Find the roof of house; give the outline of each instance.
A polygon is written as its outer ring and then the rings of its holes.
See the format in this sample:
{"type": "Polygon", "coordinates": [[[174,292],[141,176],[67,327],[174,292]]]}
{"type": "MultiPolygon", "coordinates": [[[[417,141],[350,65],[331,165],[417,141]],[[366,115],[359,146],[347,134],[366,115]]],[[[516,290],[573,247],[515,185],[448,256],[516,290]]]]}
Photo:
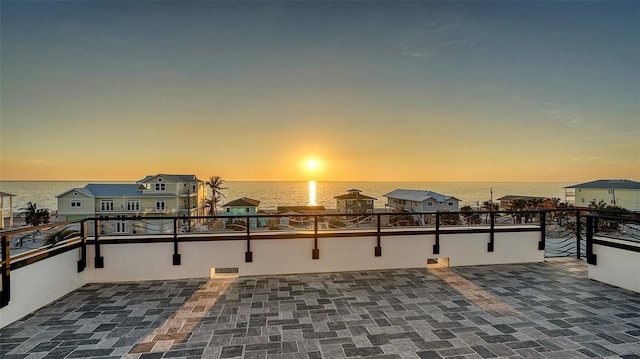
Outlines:
{"type": "MultiPolygon", "coordinates": [[[[138,184],[159,176],[169,179],[176,182],[203,182],[194,175],[182,175],[158,174],[156,175],[150,175],[141,180],[136,183],[114,183],[88,184],[83,188],[74,188],[58,195],[55,197],[60,197],[72,191],[75,191],[91,197],[128,197],[143,196],[142,190],[147,189],[138,184]]],[[[176,195],[169,193],[153,193],[153,197],[172,197],[176,195]]]]}
{"type": "Polygon", "coordinates": [[[567,188],[595,189],[640,189],[640,182],[631,180],[611,179],[602,179],[604,180],[599,180],[578,184],[572,186],[564,187],[567,188]]]}
{"type": "Polygon", "coordinates": [[[367,200],[378,200],[375,198],[358,193],[354,192],[349,193],[337,196],[334,196],[334,198],[339,199],[348,199],[367,200]]]}
{"type": "Polygon", "coordinates": [[[397,189],[382,196],[383,197],[413,201],[422,202],[428,199],[432,199],[436,200],[440,202],[452,199],[460,201],[456,197],[441,194],[431,191],[420,190],[402,189],[397,189]]]}
{"type": "Polygon", "coordinates": [[[74,188],[58,195],[55,197],[60,197],[70,192],[75,191],[90,197],[126,197],[143,196],[142,192],[137,189],[137,184],[120,184],[111,183],[107,184],[88,184],[82,188],[74,188]]]}
{"type": "Polygon", "coordinates": [[[5,197],[12,197],[17,195],[7,193],[5,192],[0,192],[0,196],[5,197]]]}
{"type": "Polygon", "coordinates": [[[196,175],[192,175],[166,174],[157,174],[155,175],[149,175],[144,178],[144,179],[137,181],[140,182],[145,182],[153,178],[158,177],[160,176],[165,178],[170,179],[175,182],[202,182],[204,181],[197,179],[196,175]]]}
{"type": "Polygon", "coordinates": [[[246,197],[242,197],[242,198],[237,199],[227,203],[222,206],[224,207],[258,207],[260,203],[260,201],[246,197]]]}
{"type": "Polygon", "coordinates": [[[88,190],[96,197],[123,196],[141,196],[142,192],[138,190],[136,184],[89,184],[84,187],[88,190]]]}

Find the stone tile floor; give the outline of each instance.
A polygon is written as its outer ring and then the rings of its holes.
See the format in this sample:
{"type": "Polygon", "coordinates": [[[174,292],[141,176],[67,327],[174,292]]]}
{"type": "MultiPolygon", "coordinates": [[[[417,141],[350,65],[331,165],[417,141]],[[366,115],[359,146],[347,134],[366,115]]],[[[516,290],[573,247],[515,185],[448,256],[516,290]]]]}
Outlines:
{"type": "Polygon", "coordinates": [[[213,279],[102,284],[88,284],[29,316],[0,330],[0,358],[346,358],[402,359],[407,358],[640,358],[640,294],[586,279],[586,263],[570,259],[553,259],[545,263],[444,268],[428,268],[275,276],[239,277],[225,276],[213,279]]]}

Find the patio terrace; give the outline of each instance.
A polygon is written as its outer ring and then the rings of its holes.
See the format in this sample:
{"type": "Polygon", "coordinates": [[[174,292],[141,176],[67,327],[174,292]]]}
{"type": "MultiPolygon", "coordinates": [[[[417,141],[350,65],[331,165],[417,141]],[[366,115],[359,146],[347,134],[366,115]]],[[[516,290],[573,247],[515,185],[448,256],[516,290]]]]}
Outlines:
{"type": "Polygon", "coordinates": [[[637,293],[588,279],[586,262],[565,258],[547,260],[541,263],[489,265],[448,268],[437,267],[288,275],[252,276],[217,275],[209,279],[199,279],[87,284],[20,320],[0,329],[0,355],[3,359],[24,358],[383,358],[584,358],[603,357],[640,358],[640,297],[637,293]]]}

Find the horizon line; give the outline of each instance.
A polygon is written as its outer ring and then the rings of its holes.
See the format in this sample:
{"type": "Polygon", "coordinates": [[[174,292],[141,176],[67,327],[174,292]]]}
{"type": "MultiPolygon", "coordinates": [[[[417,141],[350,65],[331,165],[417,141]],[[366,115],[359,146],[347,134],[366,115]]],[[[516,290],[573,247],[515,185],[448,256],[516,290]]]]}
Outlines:
{"type": "MultiPolygon", "coordinates": [[[[458,180],[232,180],[222,179],[226,182],[308,182],[312,181],[319,182],[385,182],[430,183],[443,183],[447,182],[454,183],[575,183],[593,181],[595,180],[583,180],[585,181],[575,180],[571,181],[567,180],[543,181],[531,181],[509,180],[468,180],[464,181],[458,180]]],[[[129,183],[138,181],[140,180],[112,180],[90,179],[49,179],[45,180],[35,179],[14,179],[6,180],[0,179],[0,183],[5,182],[98,182],[129,183]]],[[[601,178],[598,180],[627,180],[638,181],[637,179],[629,178],[601,178]]]]}

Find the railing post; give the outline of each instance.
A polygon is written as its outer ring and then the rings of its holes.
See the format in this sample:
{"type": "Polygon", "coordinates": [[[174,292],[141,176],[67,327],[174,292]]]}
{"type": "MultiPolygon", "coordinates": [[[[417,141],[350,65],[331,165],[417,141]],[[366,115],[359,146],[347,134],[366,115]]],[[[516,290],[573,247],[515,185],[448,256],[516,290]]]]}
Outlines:
{"type": "Polygon", "coordinates": [[[381,214],[377,214],[376,216],[377,220],[377,239],[376,246],[374,251],[375,253],[373,254],[377,257],[381,257],[381,214]]]}
{"type": "Polygon", "coordinates": [[[0,240],[0,244],[2,248],[2,255],[0,259],[2,262],[2,267],[0,267],[0,273],[2,286],[2,290],[0,292],[0,308],[8,305],[10,300],[10,235],[2,235],[0,240]]]}
{"type": "Polygon", "coordinates": [[[436,211],[435,218],[435,243],[433,246],[433,254],[439,254],[440,252],[440,213],[436,211]]]}
{"type": "Polygon", "coordinates": [[[318,215],[314,215],[314,248],[312,251],[312,259],[319,259],[318,237],[318,215]]]}
{"type": "Polygon", "coordinates": [[[492,210],[490,213],[490,241],[487,245],[487,250],[488,252],[492,252],[494,251],[495,231],[495,214],[492,210]]]}
{"type": "Polygon", "coordinates": [[[538,244],[538,250],[545,250],[546,232],[546,212],[541,210],[540,215],[540,219],[541,235],[541,239],[538,244]]]}
{"type": "Polygon", "coordinates": [[[581,258],[581,212],[578,208],[578,210],[576,210],[576,246],[577,250],[576,257],[579,261],[581,258]]]}
{"type": "Polygon", "coordinates": [[[97,268],[104,268],[104,260],[102,256],[100,254],[100,246],[99,242],[100,232],[100,221],[97,217],[94,220],[94,242],[95,252],[94,267],[97,268]]]}
{"type": "Polygon", "coordinates": [[[80,222],[81,249],[80,250],[80,258],[77,264],[77,273],[84,271],[86,267],[87,251],[87,232],[86,219],[80,222]]]}
{"type": "Polygon", "coordinates": [[[173,221],[173,265],[181,265],[181,256],[178,251],[178,218],[174,218],[173,221]]]}
{"type": "Polygon", "coordinates": [[[594,225],[594,221],[598,220],[593,218],[595,217],[587,216],[586,241],[586,259],[588,264],[597,265],[597,256],[593,252],[593,247],[594,225]]]}
{"type": "Polygon", "coordinates": [[[250,230],[249,217],[246,217],[246,234],[247,246],[247,250],[245,253],[245,262],[252,262],[252,254],[250,244],[250,230]]]}

